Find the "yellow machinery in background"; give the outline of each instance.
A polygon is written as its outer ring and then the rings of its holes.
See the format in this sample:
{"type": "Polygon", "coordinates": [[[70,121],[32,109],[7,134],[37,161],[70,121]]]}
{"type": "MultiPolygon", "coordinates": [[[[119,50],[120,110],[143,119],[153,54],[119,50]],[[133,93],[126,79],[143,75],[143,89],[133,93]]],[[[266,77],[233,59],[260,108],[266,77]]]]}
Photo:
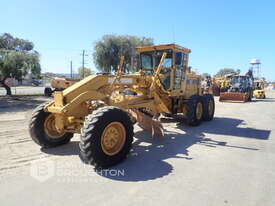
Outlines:
{"type": "Polygon", "coordinates": [[[202,90],[203,94],[213,94],[213,85],[212,81],[211,76],[206,76],[202,78],[202,84],[201,82],[202,90]]]}
{"type": "Polygon", "coordinates": [[[216,96],[220,96],[220,93],[223,92],[227,91],[229,88],[232,75],[227,75],[225,76],[217,77],[213,77],[212,80],[212,87],[213,95],[216,96]]]}
{"type": "Polygon", "coordinates": [[[253,96],[257,99],[265,99],[266,97],[265,93],[264,88],[265,83],[264,80],[260,79],[254,79],[254,87],[253,96]]]}
{"type": "Polygon", "coordinates": [[[211,79],[212,85],[212,91],[214,96],[219,96],[220,94],[221,79],[221,77],[214,77],[211,79]]]}
{"type": "Polygon", "coordinates": [[[224,92],[228,90],[230,87],[231,80],[234,75],[233,74],[229,74],[224,76],[222,78],[221,76],[220,83],[220,92],[224,92]]]}
{"type": "Polygon", "coordinates": [[[51,87],[45,87],[44,91],[44,95],[46,96],[50,96],[56,91],[61,91],[67,88],[72,85],[76,82],[80,80],[72,79],[56,77],[51,80],[51,87]]]}
{"type": "Polygon", "coordinates": [[[86,163],[93,164],[97,167],[109,167],[118,163],[125,159],[130,150],[133,139],[133,124],[137,121],[141,127],[149,131],[154,135],[159,136],[163,136],[163,129],[158,119],[161,113],[172,115],[181,114],[185,116],[185,120],[188,125],[195,126],[199,125],[203,121],[209,121],[213,119],[215,106],[213,96],[209,94],[203,95],[200,86],[202,77],[190,71],[188,64],[188,57],[191,50],[174,44],[165,44],[167,45],[150,46],[137,48],[137,52],[139,57],[139,65],[136,73],[130,74],[125,74],[121,66],[115,75],[110,74],[92,75],[74,84],[62,91],[58,91],[54,93],[54,100],[47,104],[41,105],[34,110],[29,126],[30,135],[34,141],[42,147],[53,147],[68,143],[75,133],[81,133],[80,140],[80,157],[86,163]]]}

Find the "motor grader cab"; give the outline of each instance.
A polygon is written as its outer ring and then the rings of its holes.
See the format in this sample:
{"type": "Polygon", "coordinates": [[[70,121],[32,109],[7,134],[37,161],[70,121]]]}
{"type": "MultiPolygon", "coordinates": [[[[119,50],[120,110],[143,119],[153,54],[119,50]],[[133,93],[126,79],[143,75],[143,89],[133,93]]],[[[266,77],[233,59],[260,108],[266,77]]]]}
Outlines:
{"type": "Polygon", "coordinates": [[[163,131],[158,117],[162,114],[180,114],[184,115],[186,123],[193,126],[199,125],[203,121],[209,121],[213,119],[214,111],[215,106],[213,96],[208,94],[202,95],[200,85],[200,76],[190,71],[188,64],[189,49],[173,44],[165,44],[167,45],[150,46],[137,48],[137,52],[139,59],[139,65],[136,73],[132,74],[124,74],[123,70],[121,66],[115,75],[107,74],[91,75],[62,91],[58,91],[54,93],[54,100],[47,104],[38,106],[33,112],[29,127],[30,135],[35,142],[43,147],[53,147],[68,143],[75,133],[80,133],[80,157],[86,163],[92,164],[98,167],[105,168],[116,164],[125,159],[130,150],[133,139],[133,125],[136,121],[143,128],[157,135],[161,135],[163,131]]]}
{"type": "Polygon", "coordinates": [[[266,97],[264,89],[264,80],[260,79],[255,79],[254,81],[254,85],[253,96],[257,99],[265,99],[266,97]]]}
{"type": "Polygon", "coordinates": [[[253,94],[253,81],[251,77],[247,75],[235,75],[231,77],[230,83],[227,91],[225,92],[221,92],[220,95],[220,101],[239,102],[244,102],[251,101],[253,94]]]}

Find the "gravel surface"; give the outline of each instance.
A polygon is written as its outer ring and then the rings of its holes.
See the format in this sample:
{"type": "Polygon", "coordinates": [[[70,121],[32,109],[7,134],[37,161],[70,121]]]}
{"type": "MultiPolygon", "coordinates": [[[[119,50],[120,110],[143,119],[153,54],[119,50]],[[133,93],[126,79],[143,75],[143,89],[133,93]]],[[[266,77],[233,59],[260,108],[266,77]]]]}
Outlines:
{"type": "MultiPolygon", "coordinates": [[[[46,87],[36,86],[38,87],[28,86],[20,86],[18,87],[11,87],[11,91],[13,95],[43,95],[44,93],[44,88],[46,87]]],[[[0,87],[0,96],[2,96],[6,95],[6,90],[2,87],[0,87]]]]}

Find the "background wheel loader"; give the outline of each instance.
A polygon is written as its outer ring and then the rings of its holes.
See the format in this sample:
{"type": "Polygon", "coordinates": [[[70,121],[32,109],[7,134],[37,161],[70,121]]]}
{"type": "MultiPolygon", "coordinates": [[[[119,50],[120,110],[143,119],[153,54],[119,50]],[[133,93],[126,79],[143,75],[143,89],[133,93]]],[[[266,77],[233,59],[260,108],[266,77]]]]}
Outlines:
{"type": "Polygon", "coordinates": [[[219,101],[236,102],[244,102],[251,101],[251,100],[253,96],[253,80],[250,76],[246,75],[236,75],[232,76],[228,87],[226,87],[226,91],[221,92],[220,95],[219,101]]]}
{"type": "Polygon", "coordinates": [[[55,147],[69,142],[74,133],[81,133],[80,144],[80,157],[86,163],[92,164],[96,167],[105,168],[109,167],[118,163],[125,159],[130,150],[133,139],[133,124],[137,121],[140,126],[156,135],[162,135],[163,132],[161,124],[158,118],[163,112],[172,116],[176,114],[184,114],[187,124],[194,126],[199,125],[203,120],[208,121],[213,119],[215,107],[213,96],[209,94],[202,95],[200,84],[201,77],[190,71],[188,64],[188,56],[191,51],[189,49],[173,44],[165,44],[167,45],[150,46],[137,48],[139,60],[139,65],[136,73],[132,74],[124,74],[121,65],[116,75],[108,74],[92,75],[76,83],[64,90],[55,92],[53,101],[45,105],[40,105],[34,110],[29,126],[30,137],[41,147],[55,147]]]}

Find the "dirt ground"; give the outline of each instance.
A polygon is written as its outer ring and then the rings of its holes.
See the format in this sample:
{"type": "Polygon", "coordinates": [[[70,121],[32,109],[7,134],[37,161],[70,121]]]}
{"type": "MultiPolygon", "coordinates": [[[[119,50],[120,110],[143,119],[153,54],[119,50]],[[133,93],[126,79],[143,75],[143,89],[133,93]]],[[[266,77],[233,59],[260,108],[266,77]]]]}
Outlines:
{"type": "Polygon", "coordinates": [[[33,96],[15,96],[11,97],[0,97],[0,173],[8,169],[14,168],[29,164],[33,160],[38,159],[46,155],[41,152],[39,148],[35,146],[29,136],[28,131],[28,121],[31,115],[32,110],[38,105],[44,102],[49,101],[49,99],[45,97],[33,96]]]}
{"type": "Polygon", "coordinates": [[[189,127],[169,119],[162,119],[166,134],[163,139],[152,138],[137,126],[135,126],[135,141],[129,157],[122,163],[112,169],[116,171],[122,171],[124,175],[115,175],[94,171],[92,166],[84,166],[78,156],[78,145],[79,135],[75,135],[74,139],[68,144],[57,148],[47,149],[41,149],[30,138],[28,132],[28,120],[34,107],[50,99],[49,98],[36,96],[6,97],[0,97],[0,202],[4,205],[30,205],[29,201],[24,203],[25,199],[32,198],[32,205],[89,205],[93,204],[114,205],[139,205],[145,202],[149,205],[184,205],[246,205],[275,205],[275,133],[275,93],[268,92],[266,100],[254,100],[248,103],[221,103],[216,100],[216,113],[213,121],[204,123],[198,127],[189,127]],[[32,174],[33,164],[38,160],[49,160],[49,164],[53,163],[55,171],[45,179],[38,179],[32,174]],[[90,175],[84,176],[85,171],[90,175]]]}

